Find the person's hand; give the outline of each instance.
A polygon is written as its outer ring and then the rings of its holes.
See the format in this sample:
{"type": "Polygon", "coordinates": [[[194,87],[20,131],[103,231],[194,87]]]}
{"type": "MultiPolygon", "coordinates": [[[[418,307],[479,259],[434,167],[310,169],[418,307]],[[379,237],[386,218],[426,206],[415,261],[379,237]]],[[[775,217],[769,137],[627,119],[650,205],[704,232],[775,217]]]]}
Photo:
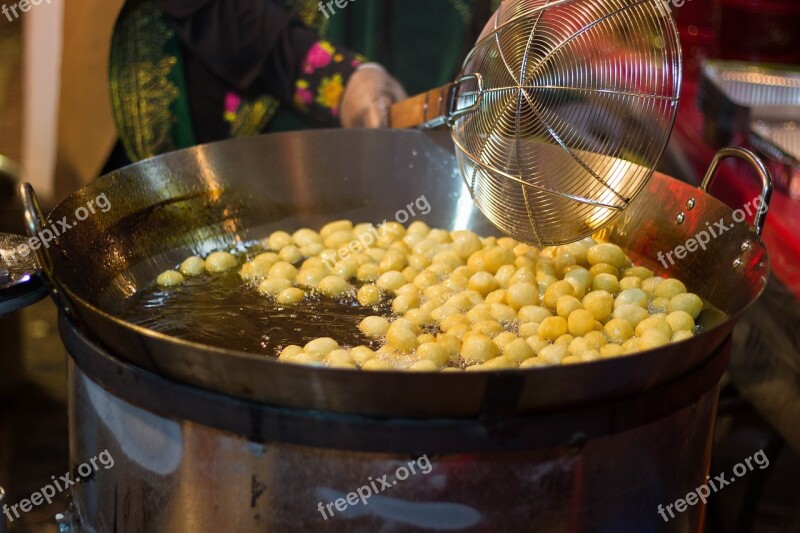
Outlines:
{"type": "Polygon", "coordinates": [[[388,73],[381,65],[374,63],[367,63],[360,66],[351,76],[346,86],[342,101],[340,118],[342,126],[346,128],[376,128],[388,126],[391,105],[408,97],[401,84],[388,73]]]}

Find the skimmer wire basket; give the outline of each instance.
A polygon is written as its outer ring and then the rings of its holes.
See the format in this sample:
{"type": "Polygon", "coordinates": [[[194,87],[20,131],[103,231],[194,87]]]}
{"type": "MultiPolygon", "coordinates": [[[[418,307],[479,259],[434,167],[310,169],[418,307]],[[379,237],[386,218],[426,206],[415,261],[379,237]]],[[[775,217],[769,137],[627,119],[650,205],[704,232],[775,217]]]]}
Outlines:
{"type": "MultiPolygon", "coordinates": [[[[409,100],[423,109],[412,121],[427,126],[450,125],[460,169],[476,203],[489,220],[502,231],[524,241],[546,246],[576,241],[591,234],[617,217],[645,187],[668,141],[677,111],[682,71],[681,54],[677,28],[664,0],[506,0],[487,24],[454,83],[409,100]]],[[[399,112],[403,103],[393,110],[393,126],[412,125],[399,112]]]]}

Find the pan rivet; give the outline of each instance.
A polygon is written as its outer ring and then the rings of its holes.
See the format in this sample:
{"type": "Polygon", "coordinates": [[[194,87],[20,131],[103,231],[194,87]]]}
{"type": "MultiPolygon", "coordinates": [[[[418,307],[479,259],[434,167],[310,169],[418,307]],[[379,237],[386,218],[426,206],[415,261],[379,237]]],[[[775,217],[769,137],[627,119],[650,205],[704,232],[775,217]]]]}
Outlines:
{"type": "Polygon", "coordinates": [[[750,241],[744,241],[741,246],[741,251],[743,252],[747,251],[750,247],[751,245],[750,241]]]}
{"type": "Polygon", "coordinates": [[[743,262],[744,261],[740,258],[738,258],[734,260],[733,265],[734,268],[738,268],[742,266],[743,262]]]}
{"type": "Polygon", "coordinates": [[[679,213],[676,219],[677,224],[683,224],[686,218],[684,213],[679,213]]]}
{"type": "Polygon", "coordinates": [[[687,210],[691,210],[695,207],[696,203],[696,202],[695,198],[690,198],[687,202],[686,206],[687,210]]]}

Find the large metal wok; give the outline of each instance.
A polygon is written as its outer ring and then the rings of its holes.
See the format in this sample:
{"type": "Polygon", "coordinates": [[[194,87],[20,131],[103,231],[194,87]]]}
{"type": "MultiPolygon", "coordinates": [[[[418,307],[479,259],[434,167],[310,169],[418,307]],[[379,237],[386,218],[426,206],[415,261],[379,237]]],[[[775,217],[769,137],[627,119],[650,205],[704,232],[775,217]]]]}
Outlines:
{"type": "MultiPolygon", "coordinates": [[[[83,331],[131,363],[174,380],[241,398],[287,407],[365,415],[417,417],[471,417],[496,408],[521,414],[633,395],[668,382],[699,366],[728,336],[738,315],[760,295],[769,273],[768,255],[759,237],[763,216],[754,227],[741,222],[701,249],[676,262],[668,271],[727,315],[707,309],[700,318],[709,328],[693,339],[641,354],[574,366],[466,374],[362,372],[288,365],[267,357],[196,344],[140,328],[114,317],[122,301],[190,254],[203,254],[236,242],[258,239],[277,229],[291,230],[304,226],[316,227],[336,218],[381,222],[424,194],[433,208],[423,219],[431,226],[472,229],[482,234],[496,233],[474,206],[461,177],[447,136],[413,131],[313,131],[263,136],[196,147],[147,160],[100,178],[59,204],[44,223],[46,227],[65,217],[72,220],[77,209],[104,193],[112,206],[106,213],[97,212],[61,235],[49,247],[36,250],[59,304],[83,331]]],[[[668,252],[719,219],[730,225],[732,210],[706,192],[720,158],[736,155],[751,160],[764,179],[764,197],[768,202],[771,185],[767,174],[747,152],[730,149],[718,155],[701,189],[658,173],[626,212],[598,235],[631,251],[660,271],[656,253],[668,252]]],[[[33,231],[41,224],[33,213],[34,200],[29,191],[22,195],[28,204],[28,223],[33,231]]],[[[325,332],[309,331],[309,338],[325,332]]]]}

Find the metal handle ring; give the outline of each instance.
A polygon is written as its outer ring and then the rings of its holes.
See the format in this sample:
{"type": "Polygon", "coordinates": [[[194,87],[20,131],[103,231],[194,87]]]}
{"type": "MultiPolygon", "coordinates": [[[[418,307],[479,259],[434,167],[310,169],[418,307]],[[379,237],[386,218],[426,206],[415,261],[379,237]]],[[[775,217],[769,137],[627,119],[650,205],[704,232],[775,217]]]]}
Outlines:
{"type": "MultiPolygon", "coordinates": [[[[23,206],[26,229],[30,238],[40,237],[46,221],[43,215],[35,193],[30,183],[22,182],[17,189],[23,206]]],[[[50,287],[50,291],[57,304],[67,316],[72,316],[71,306],[53,272],[53,264],[48,245],[40,243],[37,247],[32,246],[42,272],[50,287]]]]}
{"type": "Polygon", "coordinates": [[[455,120],[467,114],[474,112],[480,108],[484,94],[484,83],[483,76],[479,73],[474,73],[463,76],[455,81],[450,90],[450,100],[448,108],[447,125],[452,126],[455,120]],[[475,91],[476,99],[474,103],[462,109],[456,109],[458,97],[457,93],[461,85],[470,80],[476,81],[477,85],[477,90],[475,91]]]}
{"type": "Polygon", "coordinates": [[[752,151],[738,147],[727,147],[718,151],[715,155],[702,181],[700,187],[704,192],[709,193],[709,190],[716,176],[722,160],[729,158],[737,158],[749,163],[761,180],[762,184],[762,192],[761,197],[764,203],[764,208],[757,211],[754,222],[754,226],[758,236],[761,237],[768,212],[774,187],[772,178],[770,173],[764,164],[752,151]]]}

